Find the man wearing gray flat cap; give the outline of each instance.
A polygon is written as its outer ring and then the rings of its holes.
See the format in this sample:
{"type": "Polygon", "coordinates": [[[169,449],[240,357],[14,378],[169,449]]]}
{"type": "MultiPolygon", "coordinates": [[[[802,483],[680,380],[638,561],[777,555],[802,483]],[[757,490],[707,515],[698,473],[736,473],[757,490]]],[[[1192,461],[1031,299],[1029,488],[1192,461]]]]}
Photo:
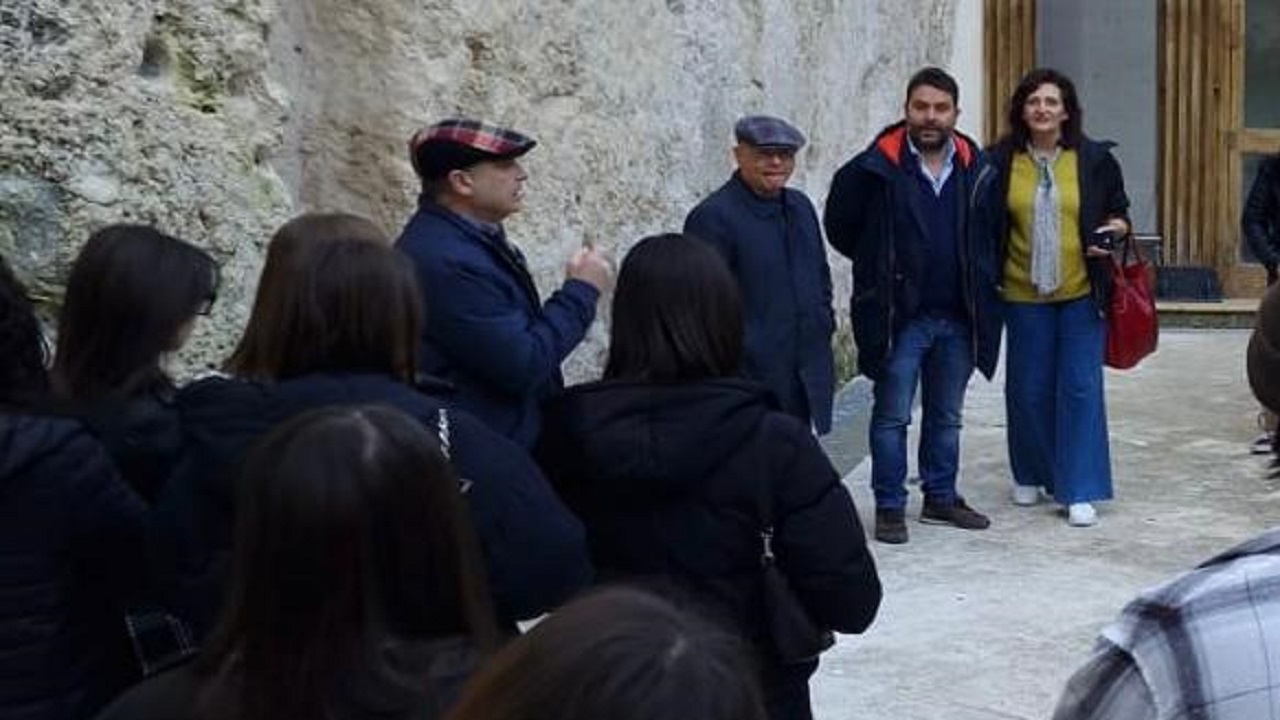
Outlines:
{"type": "Polygon", "coordinates": [[[831,339],[834,328],[831,279],[817,215],[809,198],[799,190],[785,187],[795,168],[795,155],[805,145],[805,135],[784,120],[772,116],[754,115],[741,118],[734,127],[737,144],[732,150],[738,167],[729,180],[688,214],[683,232],[713,244],[722,253],[738,281],[743,299],[746,331],[743,374],[772,390],[783,410],[810,425],[820,435],[830,431],[835,378],[831,339]]]}

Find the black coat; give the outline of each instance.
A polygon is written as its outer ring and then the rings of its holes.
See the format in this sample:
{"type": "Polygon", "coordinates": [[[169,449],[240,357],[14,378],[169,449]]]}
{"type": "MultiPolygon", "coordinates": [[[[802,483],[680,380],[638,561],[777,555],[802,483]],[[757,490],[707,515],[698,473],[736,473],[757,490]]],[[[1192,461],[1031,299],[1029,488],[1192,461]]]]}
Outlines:
{"type": "Polygon", "coordinates": [[[1274,270],[1280,263],[1280,156],[1272,156],[1263,161],[1253,182],[1242,213],[1242,230],[1245,240],[1260,263],[1270,270],[1274,270]]]}
{"type": "Polygon", "coordinates": [[[104,446],[119,470],[122,477],[146,502],[153,503],[173,470],[182,446],[182,437],[179,415],[175,400],[176,390],[166,382],[129,398],[105,398],[76,413],[104,446]]]}
{"type": "MultiPolygon", "coordinates": [[[[378,404],[394,407],[420,420],[435,433],[441,402],[389,377],[374,375],[310,375],[271,385],[219,378],[201,381],[183,389],[178,398],[186,441],[182,459],[156,510],[151,546],[176,614],[192,623],[199,635],[208,630],[220,603],[232,542],[234,510],[234,479],[252,444],[278,424],[307,410],[336,405],[378,404]]],[[[462,411],[449,410],[451,456],[462,477],[472,481],[467,496],[471,518],[484,553],[499,619],[510,624],[546,612],[591,580],[581,524],[564,508],[525,451],[462,411]]]]}
{"type": "MultiPolygon", "coordinates": [[[[926,223],[911,186],[917,181],[902,160],[908,152],[904,122],[885,128],[868,147],[836,171],[825,206],[824,223],[829,244],[852,261],[853,283],[851,305],[852,325],[857,346],[859,371],[873,380],[880,378],[898,331],[919,314],[927,263],[925,234],[926,223]]],[[[998,289],[1001,278],[995,222],[997,209],[992,170],[976,142],[957,132],[952,182],[958,182],[961,202],[957,204],[960,280],[975,366],[990,379],[998,361],[1003,320],[998,289]]]]}
{"type": "Polygon", "coordinates": [[[0,414],[0,716],[8,720],[79,720],[94,712],[137,676],[124,629],[124,609],[144,581],[143,517],[145,509],[140,499],[122,482],[103,448],[75,420],[0,414]]]}
{"type": "MultiPolygon", "coordinates": [[[[1096,241],[1092,232],[1112,218],[1121,218],[1131,225],[1128,214],[1129,202],[1125,190],[1121,167],[1111,151],[1115,144],[1111,142],[1101,142],[1083,138],[1077,148],[1080,203],[1079,218],[1080,243],[1082,255],[1096,241]]],[[[1007,206],[1013,156],[1020,149],[1005,141],[993,146],[989,154],[993,165],[997,171],[997,196],[1000,202],[997,225],[1000,242],[999,266],[1003,272],[1010,232],[1010,221],[1007,206]]],[[[1109,306],[1111,291],[1111,262],[1107,257],[1097,258],[1084,255],[1091,288],[1091,296],[1099,314],[1104,314],[1109,306]]]]}
{"type": "Polygon", "coordinates": [[[848,633],[862,632],[874,620],[881,597],[881,585],[851,498],[807,426],[778,410],[764,387],[739,379],[670,385],[605,382],[576,386],[548,405],[537,456],[552,483],[586,526],[589,549],[602,579],[644,578],[673,583],[709,605],[710,613],[752,641],[764,653],[766,687],[781,673],[767,637],[760,588],[761,539],[756,489],[766,486],[773,500],[777,529],[773,550],[802,603],[818,625],[848,633]]]}
{"type": "Polygon", "coordinates": [[[831,339],[834,327],[831,278],[817,216],[805,194],[787,187],[779,198],[765,199],[752,192],[737,174],[692,210],[685,221],[684,232],[712,243],[722,252],[742,290],[745,318],[744,374],[773,390],[785,411],[813,423],[819,433],[830,432],[835,376],[831,339]]]}
{"type": "MultiPolygon", "coordinates": [[[[342,716],[344,720],[437,720],[455,703],[465,682],[479,664],[479,657],[469,642],[461,637],[435,640],[402,642],[385,650],[385,660],[406,681],[416,678],[421,680],[421,693],[412,698],[402,691],[395,706],[385,697],[371,698],[378,705],[365,713],[342,716]]],[[[187,720],[195,716],[206,680],[197,662],[191,662],[150,678],[127,691],[100,713],[95,720],[187,720]]],[[[368,707],[368,697],[355,703],[356,708],[368,707]]]]}

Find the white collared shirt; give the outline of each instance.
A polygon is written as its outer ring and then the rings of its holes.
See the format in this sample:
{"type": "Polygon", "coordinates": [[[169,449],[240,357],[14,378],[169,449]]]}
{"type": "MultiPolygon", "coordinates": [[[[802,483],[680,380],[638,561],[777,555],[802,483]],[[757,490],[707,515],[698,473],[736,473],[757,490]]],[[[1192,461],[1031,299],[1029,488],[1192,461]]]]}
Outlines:
{"type": "Polygon", "coordinates": [[[926,162],[924,162],[920,152],[907,134],[907,142],[909,150],[917,160],[921,175],[929,182],[935,194],[940,196],[944,187],[954,168],[954,158],[956,149],[954,136],[949,138],[945,147],[944,161],[937,177],[932,175],[926,162]]]}

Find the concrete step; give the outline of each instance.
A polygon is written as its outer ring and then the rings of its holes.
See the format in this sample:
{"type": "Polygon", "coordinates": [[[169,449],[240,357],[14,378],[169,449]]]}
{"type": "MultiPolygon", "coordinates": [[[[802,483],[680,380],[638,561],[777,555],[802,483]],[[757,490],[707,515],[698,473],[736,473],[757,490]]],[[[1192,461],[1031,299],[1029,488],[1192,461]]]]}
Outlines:
{"type": "Polygon", "coordinates": [[[1228,298],[1220,301],[1189,302],[1185,301],[1157,301],[1157,309],[1162,327],[1219,328],[1253,328],[1254,316],[1259,300],[1254,298],[1228,298]]]}

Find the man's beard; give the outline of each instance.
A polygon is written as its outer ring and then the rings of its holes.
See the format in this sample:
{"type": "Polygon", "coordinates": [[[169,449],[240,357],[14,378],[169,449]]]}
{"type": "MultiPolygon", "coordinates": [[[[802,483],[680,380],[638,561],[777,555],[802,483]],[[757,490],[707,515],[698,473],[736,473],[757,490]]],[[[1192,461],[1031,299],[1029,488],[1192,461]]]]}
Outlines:
{"type": "Polygon", "coordinates": [[[941,127],[924,127],[920,128],[909,128],[908,132],[912,142],[919,151],[926,152],[933,152],[938,151],[944,148],[951,137],[951,131],[941,127]],[[922,133],[927,130],[934,130],[937,134],[937,140],[927,140],[922,137],[922,133]]]}

